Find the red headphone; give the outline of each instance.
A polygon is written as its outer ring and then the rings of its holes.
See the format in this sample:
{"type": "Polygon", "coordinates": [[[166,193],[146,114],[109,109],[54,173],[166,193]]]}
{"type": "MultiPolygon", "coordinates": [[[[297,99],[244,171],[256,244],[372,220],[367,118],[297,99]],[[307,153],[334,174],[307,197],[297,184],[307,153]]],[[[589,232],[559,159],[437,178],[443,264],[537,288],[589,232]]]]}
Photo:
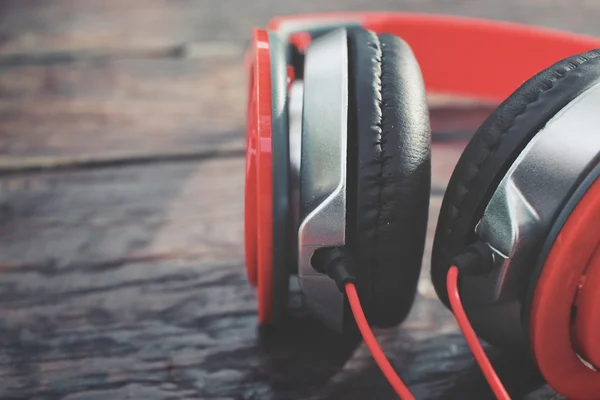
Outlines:
{"type": "Polygon", "coordinates": [[[377,345],[369,326],[388,327],[403,322],[413,303],[423,255],[431,188],[430,129],[426,91],[503,101],[475,133],[457,164],[444,195],[433,246],[431,277],[439,298],[451,309],[498,399],[509,398],[474,334],[497,346],[530,350],[543,376],[556,391],[572,399],[591,399],[600,397],[600,134],[600,49],[599,39],[512,24],[432,15],[388,13],[346,13],[283,17],[272,20],[266,30],[256,29],[247,58],[249,77],[245,203],[246,266],[250,283],[257,287],[260,325],[277,324],[286,313],[290,275],[297,279],[308,311],[336,332],[350,331],[358,327],[380,367],[401,398],[412,398],[377,345]]]}

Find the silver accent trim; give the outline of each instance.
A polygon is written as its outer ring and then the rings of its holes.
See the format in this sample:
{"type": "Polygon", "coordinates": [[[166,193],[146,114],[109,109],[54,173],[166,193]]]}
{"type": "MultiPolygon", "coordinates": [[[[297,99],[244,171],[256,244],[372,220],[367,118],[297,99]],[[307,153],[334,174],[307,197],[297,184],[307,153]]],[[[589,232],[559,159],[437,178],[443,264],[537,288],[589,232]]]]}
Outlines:
{"type": "Polygon", "coordinates": [[[299,230],[299,283],[309,309],[314,315],[335,331],[341,331],[343,326],[343,297],[332,279],[314,270],[311,264],[311,258],[315,250],[324,247],[345,245],[346,211],[346,166],[347,144],[348,80],[348,55],[346,29],[340,29],[331,32],[310,44],[305,58],[304,91],[302,131],[300,214],[302,220],[299,230]]]}
{"type": "Polygon", "coordinates": [[[494,193],[475,229],[478,236],[491,247],[494,253],[495,267],[491,273],[482,277],[464,277],[462,288],[462,297],[471,322],[480,335],[492,343],[520,346],[528,339],[522,336],[527,330],[521,326],[522,298],[541,248],[561,208],[590,170],[598,162],[600,151],[600,114],[600,84],[597,84],[576,98],[554,116],[531,140],[512,165],[494,193]]]}
{"type": "MultiPolygon", "coordinates": [[[[292,82],[289,92],[289,112],[289,132],[290,176],[292,226],[296,229],[300,226],[300,211],[299,207],[300,199],[300,180],[301,158],[302,128],[303,103],[304,91],[304,82],[300,80],[292,82]]],[[[297,251],[297,235],[294,233],[294,244],[293,248],[297,251]]]]}

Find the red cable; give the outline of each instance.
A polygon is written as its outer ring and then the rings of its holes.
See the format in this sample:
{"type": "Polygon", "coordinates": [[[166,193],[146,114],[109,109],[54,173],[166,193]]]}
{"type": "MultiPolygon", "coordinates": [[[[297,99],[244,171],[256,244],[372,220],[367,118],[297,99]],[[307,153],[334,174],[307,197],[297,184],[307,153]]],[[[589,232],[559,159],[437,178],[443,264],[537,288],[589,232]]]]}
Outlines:
{"type": "Polygon", "coordinates": [[[355,286],[351,283],[345,283],[345,289],[350,306],[362,336],[374,359],[389,382],[397,394],[404,400],[414,400],[414,397],[409,390],[396,373],[380,347],[370,328],[363,311],[360,302],[355,286]]]}
{"type": "MultiPolygon", "coordinates": [[[[470,323],[462,305],[458,289],[458,270],[457,266],[451,266],[447,276],[447,286],[451,307],[460,328],[485,377],[498,400],[512,400],[501,382],[483,349],[470,323]]],[[[396,373],[383,352],[370,328],[363,311],[360,302],[355,286],[351,283],[346,283],[345,288],[350,306],[362,336],[374,359],[389,382],[400,397],[405,400],[414,400],[414,397],[396,373]]]]}
{"type": "Polygon", "coordinates": [[[457,266],[452,266],[449,271],[447,277],[447,289],[451,307],[460,328],[486,379],[491,387],[498,400],[510,400],[510,397],[493,368],[482,347],[470,323],[462,305],[458,288],[458,276],[459,272],[457,266]]]}

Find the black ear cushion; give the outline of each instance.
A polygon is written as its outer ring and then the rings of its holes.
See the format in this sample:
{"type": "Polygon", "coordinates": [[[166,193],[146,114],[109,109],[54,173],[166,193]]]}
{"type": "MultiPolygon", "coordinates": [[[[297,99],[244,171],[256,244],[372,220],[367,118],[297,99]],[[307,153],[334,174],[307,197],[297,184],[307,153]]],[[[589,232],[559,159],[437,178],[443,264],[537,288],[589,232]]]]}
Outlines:
{"type": "Polygon", "coordinates": [[[348,31],[349,61],[349,76],[348,181],[347,242],[357,261],[357,289],[370,324],[382,327],[398,324],[406,317],[413,303],[422,262],[428,214],[430,186],[430,130],[425,90],[419,66],[409,46],[399,38],[387,34],[377,35],[361,28],[348,31]]]}
{"type": "MultiPolygon", "coordinates": [[[[448,298],[446,288],[446,275],[453,257],[475,240],[474,229],[499,183],[521,151],[544,125],[559,111],[577,96],[600,81],[600,51],[594,50],[562,60],[536,75],[522,85],[493,112],[476,132],[460,158],[448,184],[440,212],[433,246],[431,270],[431,277],[438,296],[448,306],[448,298]]],[[[518,62],[514,62],[514,68],[518,68],[518,62]]]]}

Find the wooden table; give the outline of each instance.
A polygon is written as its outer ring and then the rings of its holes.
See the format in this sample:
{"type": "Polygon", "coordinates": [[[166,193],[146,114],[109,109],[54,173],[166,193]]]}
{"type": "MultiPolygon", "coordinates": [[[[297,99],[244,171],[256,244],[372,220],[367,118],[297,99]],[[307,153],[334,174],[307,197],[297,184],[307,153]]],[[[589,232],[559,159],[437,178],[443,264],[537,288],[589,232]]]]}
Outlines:
{"type": "MultiPolygon", "coordinates": [[[[362,343],[344,343],[298,311],[281,336],[263,335],[257,331],[255,293],[246,282],[243,258],[244,98],[243,52],[252,26],[265,24],[271,16],[285,13],[347,9],[398,9],[455,13],[533,23],[598,35],[599,5],[544,1],[522,6],[520,1],[462,3],[413,2],[390,0],[307,1],[115,0],[11,0],[0,4],[0,321],[0,397],[4,399],[161,399],[184,398],[223,399],[393,399],[393,394],[362,343]]],[[[430,239],[426,251],[418,300],[407,322],[395,330],[378,332],[383,348],[418,399],[484,399],[492,396],[449,312],[438,302],[429,282],[430,239]]],[[[446,181],[469,136],[490,111],[488,106],[461,106],[432,99],[434,173],[429,231],[432,236],[446,181]]],[[[488,349],[500,375],[515,398],[557,399],[524,357],[488,349]]]]}

